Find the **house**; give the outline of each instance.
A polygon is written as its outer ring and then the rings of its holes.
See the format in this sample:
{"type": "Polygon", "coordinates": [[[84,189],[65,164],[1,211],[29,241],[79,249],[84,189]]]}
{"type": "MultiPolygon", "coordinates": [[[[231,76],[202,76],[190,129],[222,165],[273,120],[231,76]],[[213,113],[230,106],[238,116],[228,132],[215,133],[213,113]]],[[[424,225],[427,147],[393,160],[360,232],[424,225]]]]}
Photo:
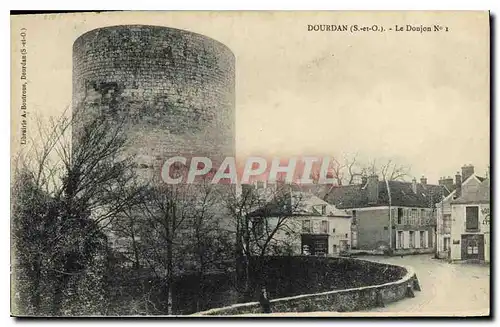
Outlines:
{"type": "Polygon", "coordinates": [[[342,186],[332,186],[324,198],[327,202],[339,209],[348,210],[352,216],[352,249],[389,251],[396,254],[419,253],[434,253],[434,243],[436,223],[434,218],[435,204],[449,194],[443,186],[428,184],[426,178],[422,177],[419,184],[414,177],[413,182],[379,180],[377,174],[363,178],[361,184],[342,186]]]}
{"type": "MultiPolygon", "coordinates": [[[[488,177],[479,183],[475,182],[470,182],[457,185],[455,192],[455,199],[451,201],[451,236],[450,261],[465,261],[490,262],[490,179],[488,177]]],[[[470,176],[466,182],[474,177],[470,176]]]]}
{"type": "Polygon", "coordinates": [[[451,202],[457,197],[456,194],[457,185],[460,185],[462,190],[473,188],[476,188],[486,179],[478,176],[474,173],[474,166],[470,165],[464,165],[461,169],[461,174],[457,172],[455,179],[448,177],[443,177],[439,180],[439,184],[446,188],[449,193],[442,201],[436,204],[436,220],[437,226],[436,230],[437,234],[436,239],[436,257],[443,259],[450,259],[451,239],[452,215],[451,202]]]}
{"type": "Polygon", "coordinates": [[[268,203],[265,208],[258,209],[250,214],[255,229],[260,231],[256,234],[275,229],[278,224],[282,224],[274,234],[271,247],[287,248],[289,251],[274,251],[274,253],[287,253],[291,255],[316,255],[333,256],[350,249],[351,243],[351,216],[344,210],[340,210],[311,193],[296,191],[290,191],[290,198],[292,211],[287,212],[272,203],[268,203]]]}

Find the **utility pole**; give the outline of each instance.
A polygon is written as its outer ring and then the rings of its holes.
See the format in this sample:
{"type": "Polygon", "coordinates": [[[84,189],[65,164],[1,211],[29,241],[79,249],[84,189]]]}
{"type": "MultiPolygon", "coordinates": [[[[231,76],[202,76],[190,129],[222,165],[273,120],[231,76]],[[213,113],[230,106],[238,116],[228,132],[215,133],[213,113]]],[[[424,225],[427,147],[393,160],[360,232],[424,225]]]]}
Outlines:
{"type": "Polygon", "coordinates": [[[389,206],[389,247],[390,251],[394,250],[392,248],[392,202],[391,193],[390,189],[389,182],[385,179],[386,186],[388,194],[389,206]]]}

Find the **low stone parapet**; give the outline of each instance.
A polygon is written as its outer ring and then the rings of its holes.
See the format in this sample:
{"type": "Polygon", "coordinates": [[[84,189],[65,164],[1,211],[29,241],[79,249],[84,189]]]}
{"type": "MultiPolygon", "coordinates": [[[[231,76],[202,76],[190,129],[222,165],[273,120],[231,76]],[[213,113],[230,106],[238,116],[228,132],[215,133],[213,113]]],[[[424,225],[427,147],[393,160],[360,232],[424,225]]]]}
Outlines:
{"type": "MultiPolygon", "coordinates": [[[[358,311],[380,306],[414,296],[414,291],[420,291],[420,286],[417,276],[411,267],[406,267],[398,266],[358,259],[344,259],[347,260],[356,260],[363,261],[365,265],[382,265],[396,267],[405,271],[403,277],[398,280],[382,284],[365,286],[341,290],[335,290],[312,294],[307,294],[281,298],[271,300],[271,308],[273,312],[307,312],[324,311],[343,312],[358,311]]],[[[257,302],[249,302],[208,310],[194,315],[212,315],[219,316],[236,315],[258,313],[262,312],[261,305],[257,302]]]]}

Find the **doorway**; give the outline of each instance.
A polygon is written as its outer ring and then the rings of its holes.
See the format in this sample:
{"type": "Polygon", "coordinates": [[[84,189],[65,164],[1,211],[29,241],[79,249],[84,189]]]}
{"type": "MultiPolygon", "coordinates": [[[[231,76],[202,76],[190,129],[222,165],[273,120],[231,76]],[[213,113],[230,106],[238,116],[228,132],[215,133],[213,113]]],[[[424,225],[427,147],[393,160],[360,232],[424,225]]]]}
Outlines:
{"type": "Polygon", "coordinates": [[[349,244],[347,240],[340,240],[339,242],[340,252],[349,250],[349,244]]]}
{"type": "Polygon", "coordinates": [[[462,260],[484,260],[484,235],[474,234],[463,234],[461,238],[462,244],[461,248],[462,260]]]}
{"type": "Polygon", "coordinates": [[[318,255],[320,256],[328,254],[328,235],[323,235],[303,234],[301,238],[302,248],[302,254],[309,255],[318,255]],[[306,251],[303,250],[306,249],[306,251]]]}

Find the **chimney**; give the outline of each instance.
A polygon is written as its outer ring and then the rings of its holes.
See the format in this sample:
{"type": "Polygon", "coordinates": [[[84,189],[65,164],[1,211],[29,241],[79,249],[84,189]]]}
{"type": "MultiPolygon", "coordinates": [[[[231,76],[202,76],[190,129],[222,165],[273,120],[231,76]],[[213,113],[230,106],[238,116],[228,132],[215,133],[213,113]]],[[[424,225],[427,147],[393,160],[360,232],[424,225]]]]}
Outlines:
{"type": "Polygon", "coordinates": [[[462,185],[462,177],[459,172],[457,172],[455,178],[456,182],[456,189],[455,198],[457,198],[461,197],[462,185]]]}
{"type": "Polygon", "coordinates": [[[427,183],[427,178],[424,176],[423,175],[420,179],[421,184],[426,185],[427,183]]]}
{"type": "Polygon", "coordinates": [[[439,185],[444,186],[450,191],[454,190],[453,189],[454,182],[453,178],[449,177],[444,177],[440,178],[439,183],[439,185]]]}
{"type": "Polygon", "coordinates": [[[368,177],[366,186],[367,191],[368,201],[371,204],[377,203],[378,201],[379,189],[378,191],[379,186],[378,175],[372,175],[368,177]]]}
{"type": "Polygon", "coordinates": [[[461,168],[462,172],[462,181],[464,181],[472,175],[474,174],[474,166],[472,165],[465,165],[461,168]]]}
{"type": "Polygon", "coordinates": [[[413,178],[412,183],[412,189],[413,193],[415,193],[416,195],[417,191],[417,185],[416,178],[413,178]]]}

